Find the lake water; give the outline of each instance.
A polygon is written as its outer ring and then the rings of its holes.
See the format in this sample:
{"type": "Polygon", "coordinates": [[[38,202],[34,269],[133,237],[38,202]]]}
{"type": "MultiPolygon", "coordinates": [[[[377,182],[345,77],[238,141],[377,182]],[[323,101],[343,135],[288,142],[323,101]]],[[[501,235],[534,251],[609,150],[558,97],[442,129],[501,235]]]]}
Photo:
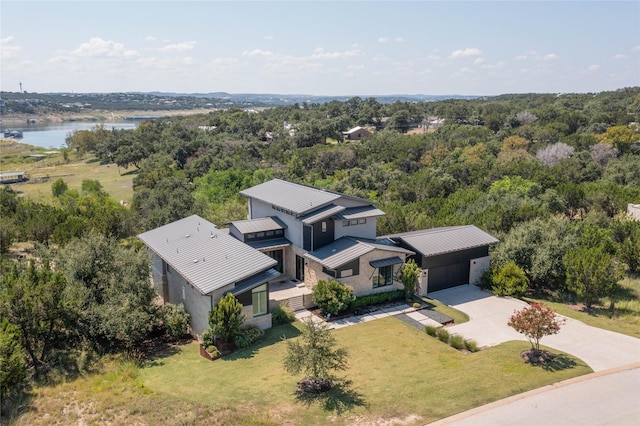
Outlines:
{"type": "Polygon", "coordinates": [[[68,134],[76,130],[92,130],[98,125],[104,125],[105,129],[109,130],[114,129],[135,129],[139,121],[107,122],[102,123],[93,121],[87,122],[74,121],[72,122],[22,125],[22,126],[3,127],[2,131],[15,130],[23,131],[23,139],[15,139],[22,143],[34,146],[46,148],[58,149],[66,146],[65,140],[68,134]]]}

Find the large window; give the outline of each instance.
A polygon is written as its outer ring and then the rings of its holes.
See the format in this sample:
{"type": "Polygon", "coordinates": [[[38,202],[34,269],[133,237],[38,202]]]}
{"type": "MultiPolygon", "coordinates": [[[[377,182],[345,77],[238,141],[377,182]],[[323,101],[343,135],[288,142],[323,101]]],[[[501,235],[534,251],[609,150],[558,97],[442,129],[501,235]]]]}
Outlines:
{"type": "Polygon", "coordinates": [[[393,265],[388,265],[390,266],[385,266],[378,268],[377,273],[374,274],[373,279],[373,287],[375,288],[379,287],[386,286],[393,284],[393,265]]]}
{"type": "Polygon", "coordinates": [[[274,251],[269,251],[264,254],[266,254],[278,262],[276,266],[274,267],[277,271],[282,273],[283,271],[283,250],[272,250],[274,251]]]}
{"type": "Polygon", "coordinates": [[[268,311],[267,283],[253,289],[252,292],[252,296],[253,316],[265,315],[268,311]]]}

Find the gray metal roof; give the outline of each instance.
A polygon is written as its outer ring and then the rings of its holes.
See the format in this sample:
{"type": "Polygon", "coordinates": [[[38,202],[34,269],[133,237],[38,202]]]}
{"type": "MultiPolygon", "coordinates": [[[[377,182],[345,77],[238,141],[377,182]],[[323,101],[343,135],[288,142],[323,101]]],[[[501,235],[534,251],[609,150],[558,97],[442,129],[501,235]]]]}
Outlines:
{"type": "Polygon", "coordinates": [[[425,256],[431,256],[484,246],[490,245],[500,242],[497,239],[473,225],[459,226],[429,229],[429,230],[416,231],[388,236],[393,239],[400,239],[420,253],[425,256]]]}
{"type": "Polygon", "coordinates": [[[349,220],[363,218],[376,217],[385,215],[385,213],[381,210],[369,205],[370,206],[364,206],[348,208],[333,217],[336,220],[349,220]]]}
{"type": "Polygon", "coordinates": [[[334,242],[315,251],[307,253],[305,257],[317,262],[328,268],[333,269],[337,268],[370,252],[376,250],[381,250],[409,254],[415,254],[411,251],[400,247],[381,244],[371,240],[360,239],[351,237],[342,237],[334,242]]]}
{"type": "Polygon", "coordinates": [[[323,207],[318,210],[312,212],[300,218],[303,224],[310,225],[327,218],[336,215],[345,210],[345,206],[337,206],[332,204],[327,206],[323,207]]]}
{"type": "Polygon", "coordinates": [[[196,215],[188,217],[146,232],[138,236],[145,244],[203,294],[208,294],[217,289],[251,277],[278,264],[275,260],[241,242],[224,231],[216,228],[214,224],[196,215]]]}
{"type": "Polygon", "coordinates": [[[259,232],[263,232],[281,229],[284,229],[288,226],[275,218],[271,217],[264,218],[254,219],[238,221],[230,222],[240,233],[245,234],[259,232]]]}
{"type": "Polygon", "coordinates": [[[260,200],[266,203],[278,206],[292,212],[296,215],[300,215],[311,211],[344,197],[353,200],[361,202],[364,204],[371,204],[371,201],[323,189],[316,188],[282,180],[278,179],[272,180],[244,190],[239,193],[243,195],[260,200]]]}
{"type": "Polygon", "coordinates": [[[253,248],[263,251],[264,250],[270,249],[272,250],[289,246],[293,244],[287,239],[283,237],[281,238],[268,239],[260,240],[256,240],[247,242],[246,244],[253,248]]]}

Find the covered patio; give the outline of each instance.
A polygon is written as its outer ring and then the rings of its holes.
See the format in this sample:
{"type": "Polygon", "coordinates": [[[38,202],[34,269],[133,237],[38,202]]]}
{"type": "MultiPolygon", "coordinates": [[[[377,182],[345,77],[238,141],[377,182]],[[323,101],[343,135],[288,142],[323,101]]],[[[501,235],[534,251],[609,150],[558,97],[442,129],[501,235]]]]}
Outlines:
{"type": "Polygon", "coordinates": [[[274,280],[269,282],[269,301],[270,309],[279,306],[287,306],[294,311],[301,310],[313,306],[312,297],[312,290],[306,287],[304,283],[289,276],[283,275],[274,280]]]}

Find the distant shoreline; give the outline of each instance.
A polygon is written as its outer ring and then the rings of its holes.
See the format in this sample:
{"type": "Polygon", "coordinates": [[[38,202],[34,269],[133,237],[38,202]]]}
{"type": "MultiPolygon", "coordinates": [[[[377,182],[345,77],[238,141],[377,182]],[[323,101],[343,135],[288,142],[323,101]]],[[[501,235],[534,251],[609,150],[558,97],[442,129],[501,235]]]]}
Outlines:
{"type": "Polygon", "coordinates": [[[4,130],[13,126],[23,126],[27,124],[36,124],[57,123],[73,121],[80,121],[89,122],[94,121],[98,123],[105,122],[121,122],[132,116],[160,116],[164,117],[203,114],[212,113],[212,109],[198,109],[194,110],[155,110],[99,111],[87,111],[75,113],[55,112],[57,113],[38,113],[34,114],[16,113],[4,114],[0,115],[0,121],[4,130]]]}

